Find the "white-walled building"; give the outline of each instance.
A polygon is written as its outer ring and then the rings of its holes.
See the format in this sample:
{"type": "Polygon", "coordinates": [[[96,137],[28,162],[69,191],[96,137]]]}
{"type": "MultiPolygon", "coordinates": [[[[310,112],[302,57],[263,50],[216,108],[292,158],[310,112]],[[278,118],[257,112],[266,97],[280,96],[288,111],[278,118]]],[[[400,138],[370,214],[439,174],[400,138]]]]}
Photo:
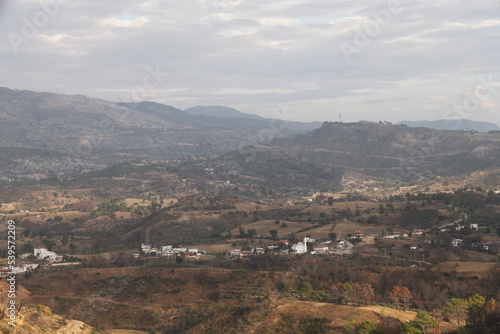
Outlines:
{"type": "Polygon", "coordinates": [[[34,254],[38,259],[51,261],[55,261],[56,259],[57,254],[54,252],[48,251],[46,248],[42,247],[36,247],[34,250],[34,254]]]}
{"type": "Polygon", "coordinates": [[[298,254],[303,254],[307,253],[307,241],[312,239],[310,239],[306,237],[305,236],[303,242],[299,242],[296,244],[292,245],[291,249],[293,253],[298,254]]]}

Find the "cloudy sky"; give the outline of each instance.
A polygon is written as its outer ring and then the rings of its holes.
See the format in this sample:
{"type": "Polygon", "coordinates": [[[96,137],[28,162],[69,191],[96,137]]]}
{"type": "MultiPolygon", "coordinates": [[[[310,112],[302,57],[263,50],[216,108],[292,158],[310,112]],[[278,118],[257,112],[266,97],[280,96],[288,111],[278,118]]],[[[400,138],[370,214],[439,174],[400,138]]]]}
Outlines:
{"type": "Polygon", "coordinates": [[[150,100],[171,105],[182,109],[199,105],[223,105],[264,116],[292,120],[338,120],[341,113],[343,121],[382,120],[392,121],[429,119],[462,118],[500,123],[500,0],[430,0],[398,1],[361,0],[357,1],[299,0],[163,0],[151,1],[129,0],[0,0],[0,29],[3,35],[0,44],[0,87],[85,95],[116,101],[150,100]]]}

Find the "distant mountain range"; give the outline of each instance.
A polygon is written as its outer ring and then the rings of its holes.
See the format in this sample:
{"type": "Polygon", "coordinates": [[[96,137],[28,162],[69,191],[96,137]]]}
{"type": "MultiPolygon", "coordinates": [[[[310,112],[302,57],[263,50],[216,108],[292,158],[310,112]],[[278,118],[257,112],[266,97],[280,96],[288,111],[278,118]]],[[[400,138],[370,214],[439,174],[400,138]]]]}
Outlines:
{"type": "Polygon", "coordinates": [[[488,186],[500,186],[500,133],[477,133],[429,129],[424,127],[414,128],[408,126],[365,122],[351,123],[325,122],[322,127],[309,133],[276,139],[264,145],[257,145],[226,154],[213,161],[213,167],[231,161],[231,165],[238,166],[238,174],[258,180],[267,180],[268,185],[295,187],[313,187],[317,189],[342,189],[347,181],[345,176],[350,173],[356,173],[366,180],[382,180],[388,184],[406,184],[444,177],[466,176],[478,172],[485,172],[488,186]]]}
{"type": "Polygon", "coordinates": [[[445,130],[453,130],[470,131],[474,131],[486,133],[490,131],[498,131],[500,130],[499,126],[493,123],[488,122],[474,121],[463,119],[442,119],[444,120],[426,121],[403,121],[397,124],[404,124],[411,127],[423,127],[432,129],[445,130]]]}
{"type": "MultiPolygon", "coordinates": [[[[199,115],[221,117],[226,117],[247,118],[263,120],[266,118],[254,114],[250,114],[241,112],[233,108],[222,106],[199,106],[190,108],[183,110],[192,114],[199,115]]],[[[319,123],[318,127],[322,125],[319,123]]]]}
{"type": "MultiPolygon", "coordinates": [[[[0,88],[0,180],[68,175],[79,171],[96,169],[126,161],[187,159],[205,157],[212,162],[215,173],[219,170],[265,182],[269,185],[293,187],[340,188],[346,172],[354,171],[368,177],[389,178],[404,182],[412,182],[419,179],[466,174],[500,168],[500,133],[473,133],[498,130],[495,124],[461,120],[459,129],[470,132],[436,130],[423,127],[409,127],[417,124],[395,125],[368,122],[350,123],[326,122],[320,126],[319,122],[305,123],[269,119],[221,106],[196,107],[185,110],[154,102],[118,103],[77,95],[66,95],[0,88]],[[234,171],[228,171],[229,165],[236,166],[234,171]]],[[[437,127],[441,121],[418,124],[437,127]]],[[[456,122],[444,123],[453,128],[456,122]]]]}
{"type": "Polygon", "coordinates": [[[191,108],[190,112],[181,110],[171,106],[152,102],[128,103],[118,103],[77,95],[66,95],[0,88],[0,178],[9,178],[22,175],[37,178],[50,174],[57,175],[80,169],[94,169],[122,161],[149,159],[175,159],[193,156],[214,154],[236,149],[278,136],[289,135],[306,132],[319,127],[320,123],[306,123],[275,120],[242,113],[234,109],[223,107],[191,108]]]}

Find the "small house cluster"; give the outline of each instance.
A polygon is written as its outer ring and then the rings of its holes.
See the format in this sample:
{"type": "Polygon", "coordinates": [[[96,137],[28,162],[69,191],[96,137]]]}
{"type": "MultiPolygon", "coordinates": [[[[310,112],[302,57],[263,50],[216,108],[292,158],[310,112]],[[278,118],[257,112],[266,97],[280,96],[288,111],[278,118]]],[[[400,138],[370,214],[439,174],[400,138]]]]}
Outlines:
{"type": "Polygon", "coordinates": [[[149,244],[141,244],[141,254],[138,253],[132,255],[137,258],[141,256],[141,255],[148,256],[173,257],[178,255],[188,257],[196,257],[202,254],[206,254],[206,252],[202,251],[197,248],[175,247],[171,245],[163,245],[159,247],[153,247],[149,244]]]}
{"type": "Polygon", "coordinates": [[[38,266],[38,264],[21,264],[21,265],[10,268],[11,267],[5,267],[5,266],[0,268],[0,277],[5,277],[14,274],[24,273],[35,270],[38,266]]]}
{"type": "Polygon", "coordinates": [[[259,255],[267,253],[265,251],[282,254],[304,254],[308,253],[313,254],[318,254],[337,253],[347,247],[346,241],[341,240],[333,245],[331,240],[320,243],[316,245],[309,245],[316,242],[316,240],[307,236],[302,240],[292,245],[288,248],[289,243],[288,240],[279,240],[274,244],[268,245],[267,250],[264,248],[255,248],[248,250],[232,249],[229,254],[232,257],[236,257],[240,258],[252,255],[259,255]]]}

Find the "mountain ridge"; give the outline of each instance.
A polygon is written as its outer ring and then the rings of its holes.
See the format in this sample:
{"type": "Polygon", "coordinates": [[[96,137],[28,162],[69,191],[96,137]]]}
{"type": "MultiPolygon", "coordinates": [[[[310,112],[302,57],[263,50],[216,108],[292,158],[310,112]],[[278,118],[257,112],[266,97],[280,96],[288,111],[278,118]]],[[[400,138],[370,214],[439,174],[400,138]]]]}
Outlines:
{"type": "Polygon", "coordinates": [[[479,121],[475,121],[464,119],[440,119],[442,120],[426,121],[428,120],[412,121],[402,121],[397,124],[405,124],[410,127],[422,127],[440,130],[474,131],[481,132],[485,133],[491,131],[499,131],[500,127],[496,124],[489,122],[479,121]]]}

